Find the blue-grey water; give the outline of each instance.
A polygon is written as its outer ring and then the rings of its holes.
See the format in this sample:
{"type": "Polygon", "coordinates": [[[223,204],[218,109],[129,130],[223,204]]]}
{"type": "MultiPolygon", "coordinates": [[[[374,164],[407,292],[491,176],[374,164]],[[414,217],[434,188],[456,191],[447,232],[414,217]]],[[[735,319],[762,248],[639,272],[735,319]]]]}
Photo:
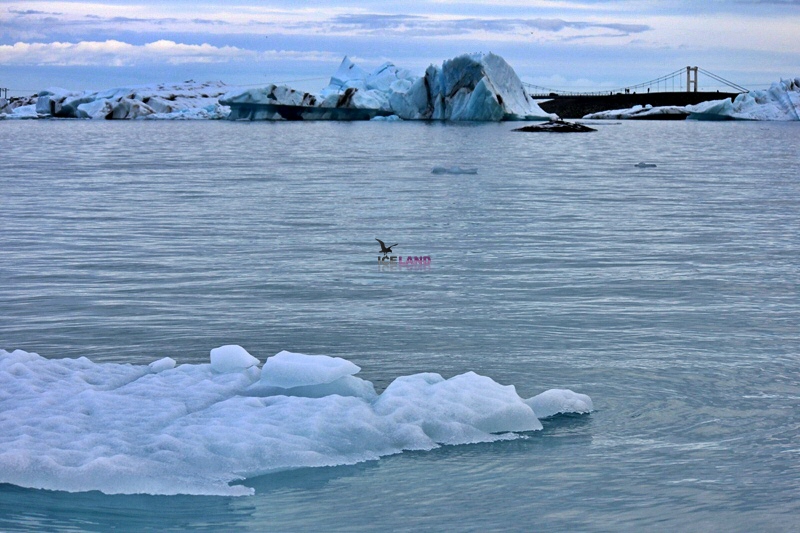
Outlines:
{"type": "Polygon", "coordinates": [[[209,531],[791,531],[800,523],[800,133],[798,124],[726,122],[606,122],[589,134],[512,133],[513,124],[341,123],[113,122],[52,121],[0,122],[0,348],[33,351],[50,358],[86,356],[94,361],[145,364],[168,355],[179,363],[205,363],[213,347],[238,343],[262,360],[282,350],[346,357],[381,390],[398,376],[430,371],[449,377],[471,370],[515,387],[524,398],[556,386],[591,395],[596,411],[589,415],[552,418],[525,439],[401,454],[352,466],[296,470],[245,481],[257,494],[240,498],[69,493],[0,485],[0,531],[204,530],[209,531]],[[380,266],[377,239],[397,244],[397,255],[431,255],[429,267],[380,266]],[[431,174],[433,166],[477,167],[476,175],[431,174]],[[657,168],[635,168],[641,160],[657,168]]]}

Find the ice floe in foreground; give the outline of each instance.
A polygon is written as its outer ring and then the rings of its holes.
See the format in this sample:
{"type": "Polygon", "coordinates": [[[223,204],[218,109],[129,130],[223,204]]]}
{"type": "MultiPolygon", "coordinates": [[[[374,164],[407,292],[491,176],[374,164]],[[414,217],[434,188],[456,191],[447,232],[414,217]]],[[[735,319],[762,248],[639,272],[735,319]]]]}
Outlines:
{"type": "Polygon", "coordinates": [[[768,90],[756,90],[740,94],[733,101],[729,98],[685,106],[636,106],[632,108],[606,111],[585,115],[583,119],[630,119],[682,117],[700,120],[743,120],[766,121],[800,121],[800,77],[773,83],[768,90]]]}
{"type": "Polygon", "coordinates": [[[95,363],[87,359],[48,359],[20,350],[0,354],[0,482],[26,487],[71,491],[97,490],[108,493],[247,495],[253,490],[230,482],[288,469],[353,464],[408,450],[430,450],[438,446],[497,441],[518,438],[520,433],[542,429],[539,419],[559,413],[588,413],[593,409],[590,397],[567,390],[552,390],[524,401],[513,388],[471,372],[446,379],[434,372],[398,377],[378,396],[371,383],[354,376],[361,368],[344,359],[282,352],[267,359],[263,366],[241,346],[229,345],[211,350],[211,363],[178,365],[168,357],[146,365],[95,363]]]}

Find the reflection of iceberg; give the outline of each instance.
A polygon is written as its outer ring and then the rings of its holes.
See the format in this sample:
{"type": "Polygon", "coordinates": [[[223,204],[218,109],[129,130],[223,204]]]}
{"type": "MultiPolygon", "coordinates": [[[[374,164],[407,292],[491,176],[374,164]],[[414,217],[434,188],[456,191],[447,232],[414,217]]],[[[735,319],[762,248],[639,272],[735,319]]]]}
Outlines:
{"type": "Polygon", "coordinates": [[[197,494],[240,495],[252,493],[249,488],[229,482],[288,469],[353,464],[408,450],[429,450],[440,446],[517,439],[520,432],[543,429],[539,419],[561,412],[589,413],[592,409],[590,397],[563,390],[552,390],[523,401],[512,386],[502,386],[491,379],[469,372],[449,379],[430,373],[398,377],[379,396],[370,382],[354,376],[361,369],[346,359],[281,352],[263,364],[238,345],[229,345],[212,350],[210,364],[178,365],[169,357],[147,365],[97,364],[87,359],[45,359],[33,353],[0,350],[0,481],[27,487],[72,491],[99,490],[106,493],[197,494]]]}
{"type": "Polygon", "coordinates": [[[265,88],[227,94],[219,102],[231,108],[230,118],[234,120],[283,119],[336,119],[355,120],[394,115],[406,120],[453,120],[464,121],[545,120],[555,117],[541,110],[525,91],[519,78],[510,66],[500,57],[492,53],[463,55],[444,62],[441,67],[431,65],[422,77],[414,76],[388,62],[370,74],[356,66],[346,56],[326,88],[318,95],[298,92],[284,86],[271,85],[265,88]]]}

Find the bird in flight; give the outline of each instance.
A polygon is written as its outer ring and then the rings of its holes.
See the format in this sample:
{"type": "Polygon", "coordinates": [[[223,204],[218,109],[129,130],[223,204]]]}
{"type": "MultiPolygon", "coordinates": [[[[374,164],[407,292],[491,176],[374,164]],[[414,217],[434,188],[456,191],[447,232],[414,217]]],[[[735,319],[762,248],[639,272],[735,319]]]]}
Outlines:
{"type": "Polygon", "coordinates": [[[392,252],[392,248],[393,246],[397,246],[397,243],[391,245],[387,247],[384,242],[379,239],[374,239],[379,243],[381,247],[381,251],[384,255],[385,256],[392,252]]]}

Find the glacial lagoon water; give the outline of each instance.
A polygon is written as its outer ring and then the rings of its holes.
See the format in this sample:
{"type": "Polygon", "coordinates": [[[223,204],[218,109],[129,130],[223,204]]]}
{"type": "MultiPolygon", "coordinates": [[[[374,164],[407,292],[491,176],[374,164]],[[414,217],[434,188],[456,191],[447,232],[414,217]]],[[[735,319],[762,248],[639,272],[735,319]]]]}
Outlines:
{"type": "Polygon", "coordinates": [[[0,531],[206,530],[273,531],[787,531],[796,528],[800,509],[800,151],[800,127],[791,123],[701,122],[599,122],[593,134],[512,133],[520,124],[113,122],[47,120],[0,122],[0,349],[23,349],[52,359],[86,357],[97,363],[146,364],[167,356],[182,364],[207,363],[211,348],[238,343],[262,361],[282,350],[343,357],[357,364],[380,392],[399,376],[431,371],[449,377],[473,370],[530,397],[549,388],[567,388],[592,396],[594,413],[545,419],[543,429],[515,440],[407,452],[353,465],[293,470],[244,480],[256,495],[243,497],[122,495],[38,490],[0,484],[0,531]],[[394,244],[397,256],[431,256],[429,265],[380,264],[377,238],[394,244]],[[477,174],[432,174],[433,167],[477,168],[477,174]]]}

